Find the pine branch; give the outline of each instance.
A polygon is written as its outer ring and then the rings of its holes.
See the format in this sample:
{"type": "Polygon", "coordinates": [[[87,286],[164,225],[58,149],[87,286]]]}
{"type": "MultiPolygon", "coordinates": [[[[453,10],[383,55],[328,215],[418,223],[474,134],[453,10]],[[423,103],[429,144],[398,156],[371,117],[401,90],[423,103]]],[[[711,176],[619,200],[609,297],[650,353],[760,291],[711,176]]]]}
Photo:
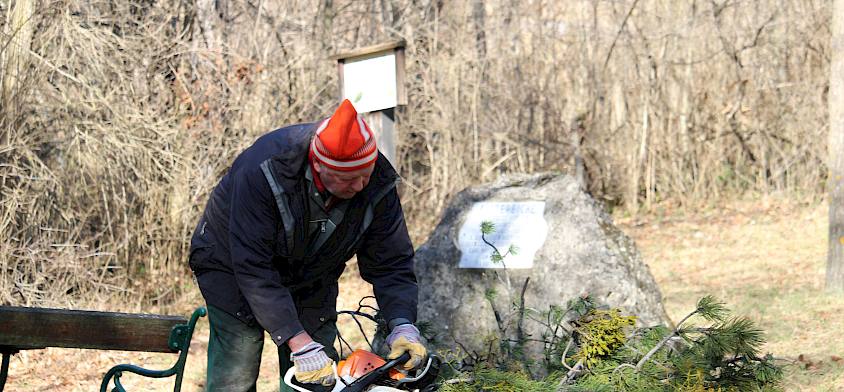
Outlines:
{"type": "Polygon", "coordinates": [[[519,303],[517,325],[517,346],[521,362],[527,374],[532,374],[528,365],[526,355],[524,352],[524,342],[526,338],[523,326],[525,315],[525,294],[531,277],[527,277],[522,288],[519,303]]]}
{"type": "MultiPolygon", "coordinates": [[[[702,311],[701,302],[705,305],[710,305],[708,300],[705,304],[704,301],[712,297],[707,296],[698,303],[697,309],[686,316],[676,325],[674,331],[659,342],[644,356],[640,360],[636,365],[636,370],[640,371],[646,362],[670,341],[681,334],[681,326],[690,318],[702,311]]],[[[708,307],[705,309],[708,310],[712,308],[708,307]]]]}
{"type": "MultiPolygon", "coordinates": [[[[508,297],[512,298],[512,286],[508,270],[504,260],[510,253],[509,249],[506,254],[502,254],[496,246],[486,239],[485,235],[493,233],[495,231],[495,227],[493,223],[485,220],[481,225],[481,233],[482,241],[493,249],[493,253],[491,258],[494,263],[500,262],[507,282],[502,281],[506,286],[508,294],[508,297]]],[[[500,280],[502,280],[496,271],[495,276],[500,280]]]]}

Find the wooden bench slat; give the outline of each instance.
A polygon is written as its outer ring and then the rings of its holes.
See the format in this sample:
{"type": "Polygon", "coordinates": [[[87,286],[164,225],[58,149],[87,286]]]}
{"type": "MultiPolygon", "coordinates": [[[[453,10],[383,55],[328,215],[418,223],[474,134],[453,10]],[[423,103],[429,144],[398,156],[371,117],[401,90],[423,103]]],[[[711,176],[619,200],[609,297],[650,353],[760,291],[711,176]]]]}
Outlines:
{"type": "Polygon", "coordinates": [[[0,346],[23,348],[58,347],[155,352],[175,352],[167,346],[172,327],[178,324],[187,324],[187,319],[178,316],[146,315],[121,313],[38,308],[4,307],[0,306],[0,346]]]}

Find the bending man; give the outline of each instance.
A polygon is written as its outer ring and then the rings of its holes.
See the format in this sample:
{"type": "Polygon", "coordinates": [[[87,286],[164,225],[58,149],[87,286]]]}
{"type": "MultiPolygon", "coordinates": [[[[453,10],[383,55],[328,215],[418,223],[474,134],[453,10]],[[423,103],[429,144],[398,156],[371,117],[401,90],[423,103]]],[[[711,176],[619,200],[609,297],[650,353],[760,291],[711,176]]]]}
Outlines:
{"type": "Polygon", "coordinates": [[[374,135],[350,102],[346,99],[331,117],[314,123],[293,125],[267,133],[239,155],[211,194],[191,241],[190,264],[208,306],[210,326],[207,383],[208,391],[255,391],[265,330],[278,346],[281,376],[293,365],[299,382],[330,386],[334,381],[331,366],[338,358],[333,346],[335,335],[337,282],[350,258],[356,254],[362,278],[371,283],[382,315],[389,321],[391,358],[410,351],[412,358],[404,367],[415,368],[426,354],[415,326],[418,288],[413,268],[413,250],[395,185],[398,177],[390,163],[378,152],[374,135]]]}

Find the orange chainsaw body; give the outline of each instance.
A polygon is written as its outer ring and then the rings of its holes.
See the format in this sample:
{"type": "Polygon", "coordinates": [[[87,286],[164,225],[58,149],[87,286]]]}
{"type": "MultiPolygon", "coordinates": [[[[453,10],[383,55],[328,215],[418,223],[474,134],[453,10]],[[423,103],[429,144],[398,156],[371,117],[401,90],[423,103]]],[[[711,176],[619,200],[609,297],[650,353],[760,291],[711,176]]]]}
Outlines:
{"type": "MultiPolygon", "coordinates": [[[[363,376],[377,368],[386,364],[386,361],[377,355],[368,351],[357,349],[351,355],[344,360],[339,361],[337,367],[337,373],[340,377],[347,376],[357,379],[363,376]]],[[[389,373],[389,377],[394,380],[399,380],[405,378],[404,374],[395,369],[390,369],[389,373]]]]}

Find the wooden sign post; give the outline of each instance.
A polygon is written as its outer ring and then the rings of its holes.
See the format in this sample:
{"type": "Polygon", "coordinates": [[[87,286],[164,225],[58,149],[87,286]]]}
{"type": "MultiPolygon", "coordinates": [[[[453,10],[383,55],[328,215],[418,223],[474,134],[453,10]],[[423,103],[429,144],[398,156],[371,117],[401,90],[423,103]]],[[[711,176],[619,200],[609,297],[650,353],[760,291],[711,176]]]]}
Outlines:
{"type": "Polygon", "coordinates": [[[379,149],[396,168],[396,153],[395,107],[407,104],[407,97],[404,85],[404,52],[405,42],[401,40],[361,48],[335,55],[331,58],[337,61],[340,85],[340,99],[350,99],[358,112],[363,114],[366,122],[376,134],[379,149]]]}

